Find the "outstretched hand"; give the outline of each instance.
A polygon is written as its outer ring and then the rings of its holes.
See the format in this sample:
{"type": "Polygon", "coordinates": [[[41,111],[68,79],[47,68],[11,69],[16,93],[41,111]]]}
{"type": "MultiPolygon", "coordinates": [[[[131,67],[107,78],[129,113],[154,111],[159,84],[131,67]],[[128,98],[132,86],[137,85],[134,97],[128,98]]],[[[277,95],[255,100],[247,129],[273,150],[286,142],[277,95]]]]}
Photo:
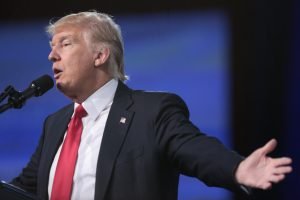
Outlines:
{"type": "Polygon", "coordinates": [[[291,165],[292,161],[289,157],[274,158],[268,157],[267,154],[273,151],[277,144],[277,140],[273,139],[266,144],[262,147],[256,150],[244,160],[240,163],[236,171],[235,175],[236,179],[239,184],[254,188],[262,189],[266,190],[271,188],[273,183],[277,183],[283,180],[286,174],[291,173],[292,169],[291,165]]]}

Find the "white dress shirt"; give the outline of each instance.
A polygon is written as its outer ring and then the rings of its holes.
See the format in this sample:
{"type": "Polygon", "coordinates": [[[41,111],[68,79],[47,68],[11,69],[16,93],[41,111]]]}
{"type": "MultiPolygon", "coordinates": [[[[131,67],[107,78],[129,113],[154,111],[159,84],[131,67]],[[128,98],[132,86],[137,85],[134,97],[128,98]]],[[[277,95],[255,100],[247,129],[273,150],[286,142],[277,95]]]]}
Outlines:
{"type": "MultiPolygon", "coordinates": [[[[78,157],[75,169],[73,180],[73,187],[72,191],[71,200],[93,200],[95,192],[96,172],[98,157],[99,153],[104,130],[105,126],[108,116],[118,84],[118,80],[113,79],[107,83],[90,96],[82,104],[88,115],[82,119],[83,125],[83,130],[80,144],[78,152],[78,157]]],[[[62,145],[61,145],[58,150],[56,154],[51,167],[49,176],[48,189],[49,199],[50,199],[54,177],[57,164],[59,156],[61,151],[62,145]]],[[[74,105],[74,110],[78,105],[76,102],[74,105]]],[[[65,137],[67,133],[66,131],[65,137]]]]}

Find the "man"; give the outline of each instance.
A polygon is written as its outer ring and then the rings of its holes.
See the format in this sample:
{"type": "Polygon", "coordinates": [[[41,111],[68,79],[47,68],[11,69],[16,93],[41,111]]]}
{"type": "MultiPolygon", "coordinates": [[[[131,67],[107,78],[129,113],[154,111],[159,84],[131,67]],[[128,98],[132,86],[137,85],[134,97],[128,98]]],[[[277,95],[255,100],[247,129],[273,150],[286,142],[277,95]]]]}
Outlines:
{"type": "Polygon", "coordinates": [[[122,82],[127,79],[124,73],[123,46],[120,28],[108,15],[95,12],[83,12],[75,14],[68,15],[49,25],[47,29],[52,38],[50,44],[52,49],[49,55],[49,60],[53,62],[53,70],[57,88],[74,102],[53,114],[45,120],[43,132],[38,146],[30,161],[19,176],[12,183],[35,194],[41,199],[62,200],[68,199],[125,200],[177,200],[178,177],[180,173],[190,176],[196,177],[208,185],[226,188],[235,192],[241,192],[250,188],[270,189],[273,183],[279,183],[291,169],[291,158],[280,158],[274,159],[266,156],[276,147],[276,141],[272,140],[245,159],[224,147],[216,138],[210,137],[200,132],[189,120],[189,111],[181,98],[174,94],[137,91],[130,89],[122,82]]]}

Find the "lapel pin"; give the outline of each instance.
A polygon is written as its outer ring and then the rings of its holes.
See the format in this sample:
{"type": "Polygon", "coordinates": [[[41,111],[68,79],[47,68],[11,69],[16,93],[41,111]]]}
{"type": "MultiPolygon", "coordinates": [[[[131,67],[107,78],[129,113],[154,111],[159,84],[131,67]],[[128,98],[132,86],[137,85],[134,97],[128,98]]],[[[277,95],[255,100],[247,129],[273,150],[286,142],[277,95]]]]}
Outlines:
{"type": "Polygon", "coordinates": [[[126,118],[125,117],[121,117],[120,122],[120,123],[125,124],[126,122],[126,118]]]}

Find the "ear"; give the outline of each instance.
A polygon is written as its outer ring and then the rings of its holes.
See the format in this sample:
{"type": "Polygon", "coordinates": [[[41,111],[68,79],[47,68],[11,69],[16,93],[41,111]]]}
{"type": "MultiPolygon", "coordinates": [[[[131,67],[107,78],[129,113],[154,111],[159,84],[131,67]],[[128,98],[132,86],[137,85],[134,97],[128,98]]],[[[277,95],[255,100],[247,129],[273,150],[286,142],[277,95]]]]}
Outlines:
{"type": "Polygon", "coordinates": [[[108,59],[110,55],[110,49],[106,47],[101,47],[100,51],[96,54],[96,57],[94,62],[96,68],[97,67],[101,66],[106,62],[107,62],[108,59]]]}

